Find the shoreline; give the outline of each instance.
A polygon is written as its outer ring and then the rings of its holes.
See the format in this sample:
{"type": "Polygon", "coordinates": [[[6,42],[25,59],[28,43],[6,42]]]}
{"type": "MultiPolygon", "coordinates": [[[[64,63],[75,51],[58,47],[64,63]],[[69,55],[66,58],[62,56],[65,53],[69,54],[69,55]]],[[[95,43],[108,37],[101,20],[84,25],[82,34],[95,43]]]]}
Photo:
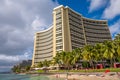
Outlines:
{"type": "Polygon", "coordinates": [[[103,80],[101,79],[106,80],[120,80],[120,75],[119,75],[115,72],[110,72],[106,73],[102,72],[86,72],[88,73],[80,72],[49,72],[47,73],[31,73],[35,75],[36,74],[39,76],[40,75],[44,75],[50,78],[54,78],[59,79],[59,78],[69,80],[103,80]]]}
{"type": "Polygon", "coordinates": [[[101,74],[96,73],[92,74],[67,74],[69,75],[65,74],[61,74],[49,75],[49,77],[59,78],[63,78],[67,80],[103,80],[101,79],[105,80],[103,79],[108,80],[120,80],[120,76],[116,75],[118,74],[113,73],[109,73],[101,74]]]}

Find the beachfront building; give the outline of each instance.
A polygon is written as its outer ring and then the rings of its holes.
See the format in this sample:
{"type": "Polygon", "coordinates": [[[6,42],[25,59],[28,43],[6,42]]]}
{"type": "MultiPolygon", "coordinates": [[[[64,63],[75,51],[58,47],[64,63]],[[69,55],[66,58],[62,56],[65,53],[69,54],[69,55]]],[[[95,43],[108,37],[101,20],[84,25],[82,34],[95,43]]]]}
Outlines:
{"type": "Polygon", "coordinates": [[[31,66],[32,62],[32,60],[23,60],[22,62],[18,64],[21,68],[24,68],[28,66],[31,66]]]}
{"type": "Polygon", "coordinates": [[[95,20],[83,17],[82,15],[76,12],[68,7],[60,6],[59,6],[53,9],[53,23],[51,27],[46,30],[38,32],[35,35],[34,46],[34,50],[32,62],[32,66],[36,65],[41,61],[47,60],[51,60],[55,55],[56,57],[56,52],[59,51],[71,51],[76,48],[83,47],[85,45],[89,44],[94,45],[96,43],[100,43],[105,41],[106,40],[111,40],[110,32],[108,26],[108,24],[106,20],[95,20]]]}

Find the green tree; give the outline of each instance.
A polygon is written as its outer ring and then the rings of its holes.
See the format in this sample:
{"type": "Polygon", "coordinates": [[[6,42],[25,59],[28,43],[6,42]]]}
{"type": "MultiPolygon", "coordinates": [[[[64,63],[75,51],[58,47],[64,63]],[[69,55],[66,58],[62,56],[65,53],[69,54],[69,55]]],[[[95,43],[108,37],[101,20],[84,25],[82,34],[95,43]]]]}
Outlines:
{"type": "Polygon", "coordinates": [[[43,66],[48,67],[49,67],[49,63],[50,65],[49,61],[45,60],[43,62],[43,66]]]}
{"type": "Polygon", "coordinates": [[[12,71],[15,72],[16,72],[17,68],[17,66],[13,66],[12,71]]]}
{"type": "Polygon", "coordinates": [[[119,41],[120,39],[120,33],[115,36],[114,41],[119,41]]]}
{"type": "Polygon", "coordinates": [[[73,57],[72,52],[67,52],[63,51],[61,52],[57,52],[56,56],[53,58],[56,63],[60,65],[58,66],[64,66],[64,67],[69,69],[71,66],[72,65],[72,61],[73,57]]]}
{"type": "Polygon", "coordinates": [[[94,60],[104,62],[105,60],[103,56],[103,54],[105,50],[103,43],[98,43],[93,47],[95,48],[95,52],[96,56],[95,57],[96,59],[94,60]]]}
{"type": "Polygon", "coordinates": [[[12,71],[16,73],[20,73],[21,72],[21,68],[18,64],[17,66],[13,66],[12,71]]]}
{"type": "Polygon", "coordinates": [[[95,58],[96,54],[95,56],[94,46],[90,45],[86,45],[83,50],[82,56],[83,54],[83,60],[88,61],[89,61],[91,67],[94,68],[94,63],[93,62],[95,58]]]}
{"type": "Polygon", "coordinates": [[[71,64],[76,66],[76,63],[80,61],[80,59],[81,61],[83,57],[82,52],[83,49],[81,48],[77,48],[73,50],[71,54],[73,56],[71,57],[72,61],[71,64]]]}
{"type": "Polygon", "coordinates": [[[43,62],[39,62],[37,66],[37,67],[41,68],[39,67],[43,67],[43,62]]]}
{"type": "Polygon", "coordinates": [[[63,66],[67,68],[69,68],[71,64],[71,52],[67,52],[63,51],[60,53],[60,61],[63,66]]]}
{"type": "Polygon", "coordinates": [[[52,59],[54,66],[55,64],[59,66],[60,67],[61,65],[62,67],[61,56],[60,52],[57,52],[55,57],[53,59],[53,61],[52,59]]]}
{"type": "Polygon", "coordinates": [[[27,71],[29,71],[31,67],[30,66],[26,66],[25,69],[27,71]]]}
{"type": "Polygon", "coordinates": [[[117,59],[120,63],[120,58],[119,60],[120,56],[120,34],[117,34],[114,39],[114,47],[116,54],[117,59]]]}
{"type": "Polygon", "coordinates": [[[113,63],[114,55],[115,51],[113,46],[114,46],[112,42],[113,41],[105,41],[104,44],[104,48],[105,50],[103,55],[104,57],[105,58],[110,60],[110,64],[112,64],[109,66],[113,67],[113,63]]]}

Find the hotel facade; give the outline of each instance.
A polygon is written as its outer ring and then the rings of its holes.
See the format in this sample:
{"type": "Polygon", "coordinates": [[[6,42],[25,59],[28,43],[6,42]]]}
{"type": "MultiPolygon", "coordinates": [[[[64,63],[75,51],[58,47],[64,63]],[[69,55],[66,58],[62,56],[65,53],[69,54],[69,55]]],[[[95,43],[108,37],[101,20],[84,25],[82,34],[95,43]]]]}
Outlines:
{"type": "Polygon", "coordinates": [[[56,56],[56,52],[63,51],[71,51],[76,48],[83,47],[85,45],[89,45],[87,44],[93,45],[97,43],[101,43],[105,41],[106,40],[111,40],[110,32],[108,26],[108,24],[106,20],[97,20],[89,19],[84,17],[80,14],[74,11],[68,7],[65,7],[61,5],[53,9],[53,23],[51,27],[46,30],[38,32],[35,34],[34,47],[33,57],[32,62],[32,66],[36,65],[41,61],[47,60],[51,60],[52,58],[56,56]]]}

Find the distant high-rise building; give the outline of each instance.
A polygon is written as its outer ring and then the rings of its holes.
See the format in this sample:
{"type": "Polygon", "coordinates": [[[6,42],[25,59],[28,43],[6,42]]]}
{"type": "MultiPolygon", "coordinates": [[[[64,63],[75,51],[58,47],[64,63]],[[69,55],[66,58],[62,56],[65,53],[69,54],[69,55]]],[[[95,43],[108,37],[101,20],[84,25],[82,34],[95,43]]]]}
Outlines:
{"type": "Polygon", "coordinates": [[[53,13],[53,25],[48,29],[43,31],[37,32],[35,36],[34,47],[34,51],[33,55],[32,66],[35,65],[37,65],[38,62],[46,60],[50,60],[55,56],[57,51],[71,51],[76,48],[83,47],[85,45],[89,44],[94,45],[96,43],[100,43],[105,41],[106,40],[111,40],[110,32],[108,26],[108,24],[106,20],[95,20],[83,17],[82,15],[78,13],[67,7],[61,6],[57,6],[59,7],[54,8],[53,13]]]}

